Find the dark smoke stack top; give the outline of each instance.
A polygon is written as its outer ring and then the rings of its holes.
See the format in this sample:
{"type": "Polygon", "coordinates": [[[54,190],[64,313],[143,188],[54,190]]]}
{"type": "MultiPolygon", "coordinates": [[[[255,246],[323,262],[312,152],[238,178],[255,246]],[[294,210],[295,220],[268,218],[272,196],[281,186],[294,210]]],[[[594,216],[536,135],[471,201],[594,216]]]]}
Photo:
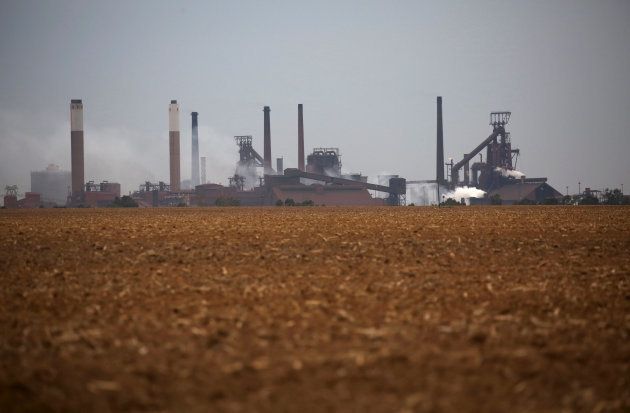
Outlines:
{"type": "Polygon", "coordinates": [[[443,131],[442,108],[442,97],[438,95],[437,100],[437,144],[436,175],[436,179],[439,185],[444,183],[444,159],[443,136],[443,131]]]}
{"type": "Polygon", "coordinates": [[[270,106],[265,106],[263,110],[264,114],[264,154],[263,159],[264,173],[268,174],[272,174],[271,143],[270,120],[270,106]]]}
{"type": "Polygon", "coordinates": [[[304,136],[303,113],[303,104],[298,104],[298,169],[301,171],[305,171],[304,143],[304,136]]]}

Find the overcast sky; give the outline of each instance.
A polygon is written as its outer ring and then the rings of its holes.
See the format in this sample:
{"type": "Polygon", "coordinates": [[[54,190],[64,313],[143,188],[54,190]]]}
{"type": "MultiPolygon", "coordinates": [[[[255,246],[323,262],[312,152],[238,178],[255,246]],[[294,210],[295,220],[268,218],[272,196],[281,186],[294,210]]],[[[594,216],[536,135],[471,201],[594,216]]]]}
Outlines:
{"type": "Polygon", "coordinates": [[[530,177],[547,176],[550,184],[564,193],[567,185],[576,192],[578,183],[595,188],[624,186],[630,193],[630,0],[574,1],[330,1],[55,1],[1,0],[0,7],[0,185],[18,184],[22,192],[30,189],[30,171],[44,169],[49,162],[70,169],[69,99],[84,99],[86,179],[119,181],[127,192],[146,180],[168,180],[168,105],[171,98],[180,101],[182,133],[182,179],[190,178],[190,111],[199,111],[201,156],[209,157],[208,180],[226,183],[238,156],[232,135],[252,134],[255,147],[262,153],[263,105],[271,106],[272,154],[284,157],[285,168],[297,166],[297,103],[304,103],[306,147],[339,146],[345,171],[367,174],[396,173],[408,179],[435,179],[435,97],[444,96],[445,157],[461,158],[489,134],[488,114],[496,109],[513,111],[508,129],[521,154],[516,167],[530,177]]]}

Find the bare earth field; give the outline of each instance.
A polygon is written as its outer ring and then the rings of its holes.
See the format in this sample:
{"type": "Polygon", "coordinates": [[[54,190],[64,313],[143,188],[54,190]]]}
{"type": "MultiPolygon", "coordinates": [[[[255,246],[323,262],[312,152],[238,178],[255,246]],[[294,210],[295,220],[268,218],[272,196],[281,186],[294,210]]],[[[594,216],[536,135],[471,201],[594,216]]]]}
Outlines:
{"type": "Polygon", "coordinates": [[[0,211],[0,411],[201,411],[340,411],[597,412],[630,410],[630,207],[572,207],[320,208],[270,208],[0,211]]]}

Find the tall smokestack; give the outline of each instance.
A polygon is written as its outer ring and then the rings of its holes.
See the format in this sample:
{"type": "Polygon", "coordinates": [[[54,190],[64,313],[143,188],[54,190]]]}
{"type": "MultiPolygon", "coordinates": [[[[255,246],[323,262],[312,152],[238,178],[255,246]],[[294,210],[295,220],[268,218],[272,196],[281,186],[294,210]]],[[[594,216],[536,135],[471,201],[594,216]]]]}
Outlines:
{"type": "Polygon", "coordinates": [[[179,107],[176,100],[171,100],[169,107],[169,155],[170,177],[170,190],[177,193],[180,189],[181,178],[180,175],[180,140],[179,117],[179,107]]]}
{"type": "Polygon", "coordinates": [[[264,160],[263,165],[265,174],[272,174],[272,166],[271,143],[270,120],[270,106],[265,106],[263,111],[264,113],[264,160]]]}
{"type": "Polygon", "coordinates": [[[443,136],[442,106],[442,97],[438,95],[437,100],[437,148],[436,171],[436,179],[439,185],[444,183],[444,159],[443,136]]]}
{"type": "Polygon", "coordinates": [[[303,113],[303,105],[298,103],[298,169],[301,171],[305,171],[304,145],[304,136],[303,113]]]}
{"type": "Polygon", "coordinates": [[[83,109],[82,100],[78,99],[72,99],[70,107],[71,111],[71,169],[72,197],[78,195],[84,191],[84,142],[83,119],[83,109]]]}
{"type": "Polygon", "coordinates": [[[199,185],[199,156],[198,133],[198,112],[191,112],[192,120],[192,152],[191,169],[192,167],[191,175],[192,187],[199,185]]]}
{"type": "Polygon", "coordinates": [[[206,184],[206,157],[202,157],[200,158],[201,162],[201,184],[206,184]]]}

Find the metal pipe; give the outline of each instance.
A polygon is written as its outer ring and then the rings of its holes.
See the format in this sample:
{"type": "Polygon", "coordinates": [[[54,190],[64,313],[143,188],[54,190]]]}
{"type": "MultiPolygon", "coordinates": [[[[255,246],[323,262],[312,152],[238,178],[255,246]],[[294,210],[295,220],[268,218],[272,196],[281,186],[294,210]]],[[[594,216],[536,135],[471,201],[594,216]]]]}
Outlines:
{"type": "Polygon", "coordinates": [[[303,105],[298,103],[298,169],[301,171],[305,171],[305,165],[304,144],[304,136],[303,113],[303,105]]]}
{"type": "Polygon", "coordinates": [[[444,159],[443,136],[443,130],[442,107],[442,97],[438,95],[437,100],[437,148],[436,171],[436,179],[439,185],[444,182],[444,159]]]}
{"type": "Polygon", "coordinates": [[[265,106],[263,110],[264,114],[264,144],[263,165],[265,174],[273,174],[272,167],[271,142],[270,121],[270,106],[265,106]]]}
{"type": "MultiPolygon", "coordinates": [[[[464,165],[464,184],[465,186],[469,186],[470,180],[469,173],[470,169],[470,165],[467,161],[464,165]]],[[[469,154],[464,154],[464,157],[465,159],[468,155],[469,154]]]]}

